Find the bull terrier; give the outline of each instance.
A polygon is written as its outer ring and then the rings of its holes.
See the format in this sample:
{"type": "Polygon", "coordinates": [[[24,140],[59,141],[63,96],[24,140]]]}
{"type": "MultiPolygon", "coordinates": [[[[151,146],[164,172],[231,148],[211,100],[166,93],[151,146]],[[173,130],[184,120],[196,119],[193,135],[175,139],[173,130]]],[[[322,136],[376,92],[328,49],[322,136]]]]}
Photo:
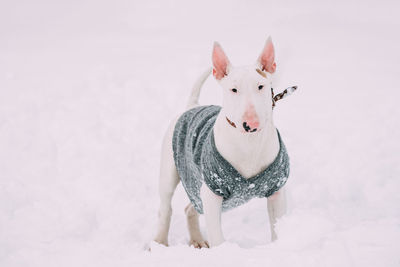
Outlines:
{"type": "Polygon", "coordinates": [[[286,193],[284,186],[289,174],[289,161],[285,147],[273,122],[273,108],[275,101],[272,88],[272,76],[276,69],[274,46],[269,36],[259,57],[253,65],[236,67],[232,65],[220,45],[215,41],[212,54],[212,67],[199,77],[193,88],[185,112],[171,122],[163,138],[159,183],[160,206],[158,216],[158,228],[154,241],[168,246],[168,235],[172,211],[171,200],[177,185],[181,180],[190,200],[185,210],[190,238],[190,244],[197,248],[218,246],[225,241],[221,227],[221,212],[243,204],[254,197],[267,197],[272,242],[278,238],[274,227],[278,218],[284,215],[287,209],[286,193]],[[222,88],[223,101],[222,106],[199,106],[198,101],[201,87],[211,72],[222,88]],[[208,241],[201,235],[198,216],[204,212],[208,241]]]}

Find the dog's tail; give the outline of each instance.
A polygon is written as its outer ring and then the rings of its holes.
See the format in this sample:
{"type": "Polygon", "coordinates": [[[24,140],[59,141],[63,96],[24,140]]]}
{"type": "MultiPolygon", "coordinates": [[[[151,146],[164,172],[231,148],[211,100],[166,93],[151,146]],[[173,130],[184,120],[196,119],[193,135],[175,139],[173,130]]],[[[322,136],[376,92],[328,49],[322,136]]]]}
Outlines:
{"type": "Polygon", "coordinates": [[[198,105],[198,101],[200,93],[202,86],[210,74],[212,69],[213,68],[209,68],[201,75],[195,83],[192,89],[187,105],[187,109],[189,109],[197,105],[198,105]]]}

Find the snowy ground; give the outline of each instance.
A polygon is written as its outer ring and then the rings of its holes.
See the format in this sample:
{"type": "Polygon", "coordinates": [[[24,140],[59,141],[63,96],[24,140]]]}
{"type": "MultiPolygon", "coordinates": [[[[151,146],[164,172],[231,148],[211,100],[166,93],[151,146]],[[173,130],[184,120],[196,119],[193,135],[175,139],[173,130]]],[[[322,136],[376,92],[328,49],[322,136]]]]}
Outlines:
{"type": "MultiPolygon", "coordinates": [[[[285,1],[138,1],[19,1],[3,0],[0,4],[0,266],[311,266],[400,266],[400,167],[399,83],[400,67],[399,4],[395,2],[285,1]],[[172,117],[183,110],[190,88],[199,74],[210,65],[210,54],[213,41],[218,39],[234,64],[249,64],[255,60],[269,33],[275,42],[278,68],[275,88],[299,85],[298,92],[278,104],[275,110],[275,121],[285,140],[291,159],[291,176],[289,180],[291,211],[278,224],[279,241],[270,244],[266,200],[257,200],[223,215],[223,229],[228,242],[217,248],[197,250],[186,245],[188,239],[183,211],[187,198],[179,186],[175,197],[169,249],[153,245],[151,254],[143,249],[154,233],[158,201],[157,186],[160,146],[163,133],[172,117]]],[[[220,103],[220,91],[214,80],[210,79],[205,85],[201,99],[203,104],[220,103]]]]}

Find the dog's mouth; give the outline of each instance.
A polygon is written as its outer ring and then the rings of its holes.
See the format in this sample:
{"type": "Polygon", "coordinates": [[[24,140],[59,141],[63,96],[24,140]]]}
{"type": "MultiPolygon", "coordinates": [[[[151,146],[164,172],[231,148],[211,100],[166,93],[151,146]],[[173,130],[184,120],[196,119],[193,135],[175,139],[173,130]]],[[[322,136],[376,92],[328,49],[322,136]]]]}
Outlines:
{"type": "Polygon", "coordinates": [[[229,119],[230,118],[226,117],[227,122],[233,127],[236,128],[236,124],[229,119]]]}

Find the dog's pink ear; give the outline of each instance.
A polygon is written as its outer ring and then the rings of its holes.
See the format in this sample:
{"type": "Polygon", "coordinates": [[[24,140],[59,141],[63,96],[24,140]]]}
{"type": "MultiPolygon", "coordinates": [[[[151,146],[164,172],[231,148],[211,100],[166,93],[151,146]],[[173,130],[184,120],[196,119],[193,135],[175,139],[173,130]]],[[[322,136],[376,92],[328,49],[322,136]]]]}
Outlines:
{"type": "Polygon", "coordinates": [[[215,42],[214,45],[212,54],[213,70],[213,74],[217,80],[221,80],[224,76],[228,74],[230,63],[222,48],[219,44],[220,43],[215,42]]]}
{"type": "Polygon", "coordinates": [[[275,56],[274,48],[271,37],[268,37],[267,41],[261,54],[258,59],[258,63],[260,68],[262,71],[266,71],[270,73],[274,73],[276,69],[275,56]]]}

